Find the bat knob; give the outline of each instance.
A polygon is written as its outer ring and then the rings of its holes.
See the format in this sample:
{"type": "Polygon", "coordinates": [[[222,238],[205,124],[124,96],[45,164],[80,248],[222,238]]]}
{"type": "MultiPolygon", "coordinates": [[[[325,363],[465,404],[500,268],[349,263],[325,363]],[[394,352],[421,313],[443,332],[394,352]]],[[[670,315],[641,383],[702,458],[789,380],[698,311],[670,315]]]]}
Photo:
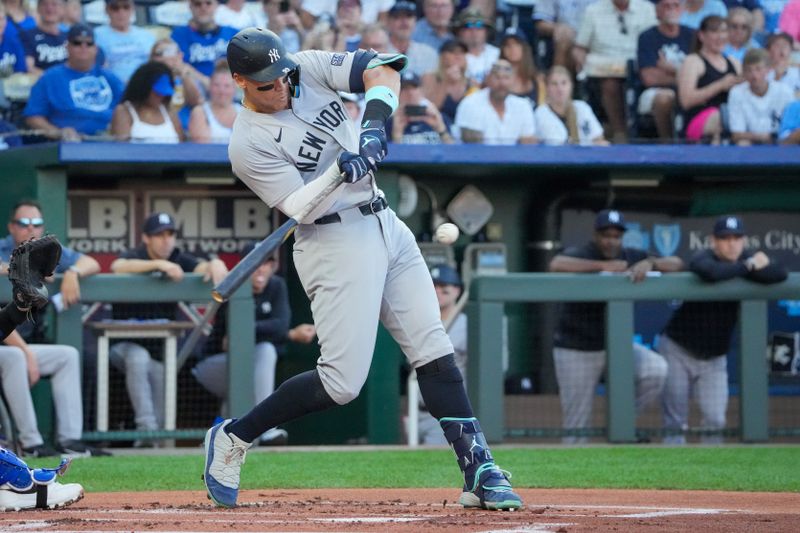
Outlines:
{"type": "Polygon", "coordinates": [[[212,297],[215,301],[219,303],[223,303],[225,302],[225,298],[220,293],[213,289],[212,293],[212,297]]]}

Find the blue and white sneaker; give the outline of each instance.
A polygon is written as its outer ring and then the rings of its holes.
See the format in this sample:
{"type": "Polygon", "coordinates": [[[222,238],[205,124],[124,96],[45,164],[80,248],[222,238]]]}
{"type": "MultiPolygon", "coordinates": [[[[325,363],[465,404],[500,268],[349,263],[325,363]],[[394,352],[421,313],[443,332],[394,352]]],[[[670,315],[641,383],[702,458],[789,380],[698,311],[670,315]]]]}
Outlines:
{"type": "Polygon", "coordinates": [[[500,469],[493,463],[484,463],[478,469],[475,474],[473,483],[471,487],[466,486],[458,502],[466,508],[480,508],[490,510],[514,510],[523,507],[522,499],[514,491],[509,481],[511,474],[507,471],[500,469]]]}
{"type": "Polygon", "coordinates": [[[233,420],[227,419],[209,429],[204,440],[205,456],[205,466],[203,479],[210,499],[217,505],[223,507],[235,507],[238,495],[241,467],[245,461],[246,452],[252,445],[231,434],[226,433],[225,429],[233,420]]]}

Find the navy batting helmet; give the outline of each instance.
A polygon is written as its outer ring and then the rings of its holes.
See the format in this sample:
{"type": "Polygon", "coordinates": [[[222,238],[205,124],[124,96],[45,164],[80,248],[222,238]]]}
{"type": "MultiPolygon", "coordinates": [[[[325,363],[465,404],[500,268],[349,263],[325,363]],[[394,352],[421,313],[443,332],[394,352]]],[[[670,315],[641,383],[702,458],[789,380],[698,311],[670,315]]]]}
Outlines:
{"type": "Polygon", "coordinates": [[[280,38],[271,31],[260,28],[251,27],[239,31],[230,41],[227,48],[227,60],[232,73],[237,73],[258,82],[269,82],[277,79],[297,69],[298,65],[287,52],[280,38]]]}

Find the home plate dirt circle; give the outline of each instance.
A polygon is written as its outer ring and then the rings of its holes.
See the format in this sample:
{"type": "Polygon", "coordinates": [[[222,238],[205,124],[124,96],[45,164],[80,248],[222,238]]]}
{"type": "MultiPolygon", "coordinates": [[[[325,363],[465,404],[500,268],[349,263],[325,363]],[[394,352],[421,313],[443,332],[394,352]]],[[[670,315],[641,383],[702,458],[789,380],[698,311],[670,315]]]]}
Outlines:
{"type": "Polygon", "coordinates": [[[684,531],[724,532],[745,531],[796,532],[800,521],[800,494],[696,491],[525,489],[519,490],[526,503],[526,508],[512,512],[466,510],[456,503],[458,492],[451,489],[332,489],[294,490],[244,490],[240,496],[240,506],[234,509],[213,508],[203,492],[88,493],[83,500],[65,509],[50,511],[9,512],[0,514],[0,531],[45,531],[52,533],[75,531],[280,531],[415,532],[424,530],[469,532],[534,532],[623,531],[627,532],[684,531]]]}

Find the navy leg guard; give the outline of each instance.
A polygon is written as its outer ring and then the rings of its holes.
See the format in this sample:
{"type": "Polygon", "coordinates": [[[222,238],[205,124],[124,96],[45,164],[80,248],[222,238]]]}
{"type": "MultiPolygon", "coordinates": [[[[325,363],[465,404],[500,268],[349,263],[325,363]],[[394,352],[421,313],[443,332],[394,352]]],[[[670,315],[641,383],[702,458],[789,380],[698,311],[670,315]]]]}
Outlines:
{"type": "Polygon", "coordinates": [[[465,480],[463,491],[459,501],[463,506],[495,510],[514,510],[523,506],[522,500],[513,490],[509,481],[510,474],[496,466],[484,435],[476,418],[441,418],[440,422],[446,438],[452,447],[465,480]]]}

